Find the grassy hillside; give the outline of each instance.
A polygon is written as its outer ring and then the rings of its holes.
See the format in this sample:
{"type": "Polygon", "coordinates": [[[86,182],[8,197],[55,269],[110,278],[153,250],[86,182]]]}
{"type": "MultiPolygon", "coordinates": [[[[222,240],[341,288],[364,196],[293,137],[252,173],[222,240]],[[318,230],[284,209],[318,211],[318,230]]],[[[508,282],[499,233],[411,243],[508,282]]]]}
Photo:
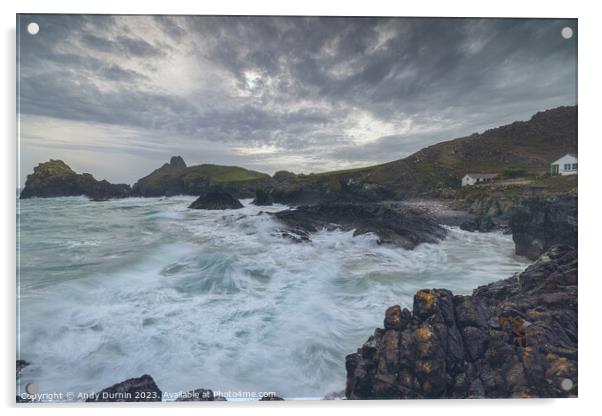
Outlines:
{"type": "Polygon", "coordinates": [[[187,167],[183,159],[178,156],[173,156],[170,161],[143,178],[137,181],[133,188],[134,194],[144,196],[156,196],[182,194],[190,194],[195,195],[199,194],[210,184],[216,184],[230,186],[234,189],[258,182],[271,180],[269,175],[235,166],[226,166],[207,164],[187,167]]]}
{"type": "Polygon", "coordinates": [[[352,178],[361,179],[364,183],[379,185],[398,193],[405,194],[427,193],[432,190],[459,187],[461,178],[466,173],[502,173],[508,170],[518,170],[530,174],[542,174],[548,171],[550,162],[567,153],[577,153],[577,106],[572,107],[560,107],[535,114],[530,120],[517,122],[466,137],[439,143],[423,149],[404,159],[366,168],[335,172],[328,172],[294,179],[297,183],[301,182],[338,183],[341,179],[352,178]]]}
{"type": "Polygon", "coordinates": [[[198,177],[203,177],[208,179],[215,183],[224,183],[233,182],[250,181],[269,178],[267,174],[235,166],[226,166],[207,164],[201,164],[203,165],[192,166],[185,169],[181,176],[184,180],[189,180],[198,177]]]}

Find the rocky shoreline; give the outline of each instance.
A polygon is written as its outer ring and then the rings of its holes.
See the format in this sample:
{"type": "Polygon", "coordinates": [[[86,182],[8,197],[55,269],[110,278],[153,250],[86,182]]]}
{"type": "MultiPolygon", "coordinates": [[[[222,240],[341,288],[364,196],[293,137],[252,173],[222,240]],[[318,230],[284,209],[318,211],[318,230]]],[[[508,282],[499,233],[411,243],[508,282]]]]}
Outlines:
{"type": "MultiPolygon", "coordinates": [[[[448,231],[444,226],[454,226],[470,232],[504,231],[512,233],[517,254],[536,261],[522,273],[475,289],[471,296],[458,296],[445,289],[424,289],[416,293],[411,311],[396,305],[386,310],[384,328],[377,329],[364,345],[346,358],[347,379],[345,397],[351,399],[554,397],[577,397],[577,196],[572,194],[523,198],[500,208],[492,198],[471,212],[467,208],[457,209],[449,199],[417,199],[391,200],[384,190],[344,180],[337,192],[324,194],[322,188],[280,191],[263,183],[246,181],[238,188],[200,181],[193,186],[199,198],[190,205],[191,209],[238,209],[243,207],[237,197],[255,197],[253,204],[263,206],[290,201],[310,203],[269,214],[283,225],[281,235],[299,243],[311,241],[311,234],[323,229],[354,230],[354,236],[374,232],[380,243],[391,244],[410,250],[423,243],[437,243],[445,238],[448,231]]],[[[37,167],[20,197],[86,195],[95,200],[134,195],[128,185],[112,185],[105,181],[97,181],[89,174],[77,174],[61,161],[51,161],[37,167]]],[[[87,401],[162,401],[163,394],[150,375],[144,375],[111,386],[90,397],[87,401]]],[[[183,160],[175,158],[141,182],[136,191],[147,197],[154,192],[153,181],[165,174],[172,183],[180,184],[188,170],[183,160]]],[[[174,401],[213,401],[224,399],[207,389],[195,389],[174,401]]],[[[17,363],[17,376],[29,363],[20,359],[17,363]]],[[[282,173],[283,181],[291,180],[291,173],[282,173]]],[[[27,401],[17,395],[17,401],[27,401]]],[[[279,400],[273,397],[262,400],[279,400]]]]}
{"type": "Polygon", "coordinates": [[[357,352],[346,357],[347,378],[346,397],[352,399],[482,398],[557,397],[577,397],[577,250],[568,246],[554,246],[521,274],[475,289],[471,296],[458,296],[445,289],[427,289],[416,292],[412,312],[394,305],[386,311],[383,329],[379,328],[357,352]]]}

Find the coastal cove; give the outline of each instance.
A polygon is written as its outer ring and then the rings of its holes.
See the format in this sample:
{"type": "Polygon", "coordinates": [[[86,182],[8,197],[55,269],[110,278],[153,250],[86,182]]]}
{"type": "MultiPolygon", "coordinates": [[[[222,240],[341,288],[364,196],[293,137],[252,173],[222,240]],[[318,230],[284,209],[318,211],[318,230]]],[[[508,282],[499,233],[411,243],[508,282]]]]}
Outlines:
{"type": "Polygon", "coordinates": [[[383,312],[393,304],[412,309],[413,296],[419,289],[444,287],[458,294],[470,294],[474,288],[503,279],[523,270],[532,261],[516,255],[512,236],[501,232],[473,233],[446,226],[447,236],[438,243],[424,243],[411,250],[377,242],[378,237],[371,233],[353,236],[354,230],[317,230],[309,242],[297,243],[282,236],[283,224],[270,214],[288,209],[288,205],[255,206],[250,199],[242,199],[243,208],[235,210],[196,210],[187,208],[196,197],[178,196],[166,198],[132,198],[92,201],[85,197],[37,198],[19,200],[20,357],[32,363],[21,371],[20,383],[36,382],[41,393],[49,390],[95,392],[122,380],[149,373],[164,392],[174,392],[194,389],[272,391],[285,398],[320,398],[345,389],[345,357],[363,343],[374,328],[382,325],[383,312]]]}

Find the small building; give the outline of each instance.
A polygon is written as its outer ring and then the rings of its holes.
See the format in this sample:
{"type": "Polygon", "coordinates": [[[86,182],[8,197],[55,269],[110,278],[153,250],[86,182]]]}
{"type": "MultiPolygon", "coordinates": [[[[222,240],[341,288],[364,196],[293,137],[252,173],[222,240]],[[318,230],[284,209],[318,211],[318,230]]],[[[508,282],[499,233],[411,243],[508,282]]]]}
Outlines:
{"type": "Polygon", "coordinates": [[[492,182],[497,175],[498,174],[475,173],[467,173],[462,179],[462,186],[466,186],[492,182]]]}
{"type": "Polygon", "coordinates": [[[573,175],[578,173],[578,162],[577,155],[573,154],[566,154],[551,164],[550,172],[552,176],[558,176],[573,175]]]}

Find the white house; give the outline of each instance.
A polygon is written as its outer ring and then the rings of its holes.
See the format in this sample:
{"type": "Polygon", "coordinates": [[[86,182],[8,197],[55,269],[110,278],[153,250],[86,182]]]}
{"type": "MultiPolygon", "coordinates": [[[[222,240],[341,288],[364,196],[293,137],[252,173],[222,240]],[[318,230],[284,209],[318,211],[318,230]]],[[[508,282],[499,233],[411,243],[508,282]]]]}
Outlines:
{"type": "Polygon", "coordinates": [[[493,182],[491,181],[498,175],[494,174],[471,173],[467,173],[462,179],[462,186],[474,185],[476,184],[493,182]]]}
{"type": "Polygon", "coordinates": [[[578,162],[577,155],[571,154],[566,154],[555,161],[551,163],[551,169],[550,173],[554,176],[561,175],[561,176],[568,175],[573,175],[578,173],[578,162]]]}

